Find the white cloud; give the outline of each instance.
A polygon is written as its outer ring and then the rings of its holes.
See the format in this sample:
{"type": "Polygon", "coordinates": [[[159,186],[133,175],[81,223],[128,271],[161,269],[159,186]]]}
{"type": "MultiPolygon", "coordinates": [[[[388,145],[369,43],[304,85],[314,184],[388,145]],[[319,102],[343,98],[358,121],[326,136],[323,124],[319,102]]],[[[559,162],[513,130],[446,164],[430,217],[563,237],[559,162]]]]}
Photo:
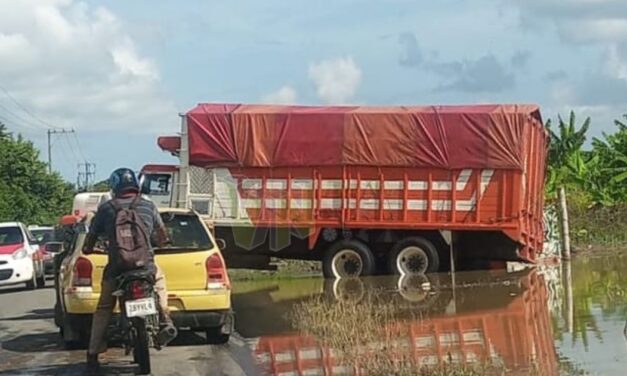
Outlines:
{"type": "Polygon", "coordinates": [[[295,90],[289,85],[285,85],[279,89],[275,92],[265,95],[262,99],[263,102],[270,104],[294,104],[297,98],[297,94],[295,90]]]}
{"type": "MultiPolygon", "coordinates": [[[[102,7],[95,7],[75,0],[28,0],[22,1],[0,0],[0,82],[18,100],[40,117],[55,125],[91,131],[118,130],[142,132],[157,132],[166,128],[170,129],[177,121],[175,108],[171,99],[162,92],[158,67],[152,59],[142,55],[116,15],[102,7]]],[[[0,92],[0,104],[7,106],[11,102],[0,92]]],[[[12,117],[13,121],[19,126],[20,120],[12,117]]],[[[29,118],[24,113],[20,113],[25,118],[29,118]]]]}
{"type": "Polygon", "coordinates": [[[612,76],[623,80],[627,80],[627,53],[623,51],[616,45],[612,45],[608,48],[607,55],[607,59],[606,66],[607,64],[608,73],[612,76]]]}
{"type": "Polygon", "coordinates": [[[361,81],[362,73],[351,57],[346,57],[327,60],[311,64],[309,68],[309,76],[314,84],[319,98],[325,102],[332,104],[342,104],[346,103],[352,99],[361,81]]]}
{"type": "Polygon", "coordinates": [[[580,43],[609,42],[623,42],[627,41],[627,19],[615,18],[597,18],[587,19],[573,18],[566,20],[561,20],[557,23],[560,34],[564,39],[580,43]]]}
{"type": "Polygon", "coordinates": [[[597,61],[591,64],[577,74],[568,78],[564,77],[551,83],[550,96],[552,102],[549,106],[561,110],[572,109],[584,116],[593,116],[593,133],[602,129],[613,131],[612,119],[620,116],[627,107],[627,31],[627,3],[623,0],[503,0],[514,5],[520,10],[521,26],[546,33],[547,25],[557,33],[563,43],[578,48],[582,45],[593,46],[600,51],[597,61]]]}

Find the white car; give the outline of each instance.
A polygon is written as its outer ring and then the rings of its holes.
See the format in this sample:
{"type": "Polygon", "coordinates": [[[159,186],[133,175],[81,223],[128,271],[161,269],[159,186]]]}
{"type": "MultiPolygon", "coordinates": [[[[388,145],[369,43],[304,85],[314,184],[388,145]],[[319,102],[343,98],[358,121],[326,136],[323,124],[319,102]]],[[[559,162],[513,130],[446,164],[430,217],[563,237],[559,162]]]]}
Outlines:
{"type": "Polygon", "coordinates": [[[30,232],[22,223],[15,222],[0,223],[0,286],[25,283],[27,288],[32,289],[44,287],[45,283],[44,267],[39,248],[35,239],[30,232]]]}

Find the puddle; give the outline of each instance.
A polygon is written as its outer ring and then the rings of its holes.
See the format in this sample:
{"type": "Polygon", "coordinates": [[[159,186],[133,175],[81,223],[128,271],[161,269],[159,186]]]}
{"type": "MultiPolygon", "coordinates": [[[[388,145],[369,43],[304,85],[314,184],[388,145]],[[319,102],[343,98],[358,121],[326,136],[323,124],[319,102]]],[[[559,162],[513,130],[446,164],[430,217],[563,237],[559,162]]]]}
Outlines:
{"type": "Polygon", "coordinates": [[[327,280],[317,278],[235,283],[233,301],[237,316],[236,328],[250,345],[260,368],[268,375],[318,375],[379,374],[386,371],[398,374],[416,374],[421,367],[452,369],[462,375],[495,373],[550,375],[565,374],[623,375],[627,365],[627,342],[623,333],[627,317],[627,258],[616,256],[580,259],[572,263],[550,268],[537,268],[508,272],[504,270],[456,273],[454,283],[448,273],[406,278],[385,276],[359,279],[327,280]]]}

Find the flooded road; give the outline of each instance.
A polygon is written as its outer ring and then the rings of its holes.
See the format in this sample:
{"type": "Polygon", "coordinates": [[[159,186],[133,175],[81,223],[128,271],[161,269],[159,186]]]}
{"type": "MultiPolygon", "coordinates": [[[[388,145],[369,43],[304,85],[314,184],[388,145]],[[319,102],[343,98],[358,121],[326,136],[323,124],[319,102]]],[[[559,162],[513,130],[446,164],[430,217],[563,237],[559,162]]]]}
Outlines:
{"type": "MultiPolygon", "coordinates": [[[[627,368],[627,342],[624,332],[627,316],[627,256],[606,255],[601,257],[579,257],[571,263],[550,267],[456,273],[454,284],[450,274],[437,274],[407,278],[385,276],[362,279],[324,280],[320,278],[234,282],[233,307],[236,313],[236,332],[227,346],[210,346],[197,334],[183,331],[173,344],[154,356],[155,375],[413,375],[440,370],[436,375],[624,375],[627,368]]],[[[82,375],[84,370],[84,350],[68,351],[64,349],[53,320],[54,293],[51,288],[33,291],[16,288],[2,288],[0,292],[0,375],[82,375]]],[[[134,374],[134,365],[116,347],[104,359],[103,374],[134,374]]]]}
{"type": "Polygon", "coordinates": [[[620,255],[605,257],[595,257],[579,259],[572,263],[570,271],[567,264],[561,268],[564,281],[560,286],[563,299],[557,302],[552,310],[552,318],[555,329],[555,341],[556,347],[564,363],[596,375],[624,375],[627,371],[627,336],[625,332],[627,321],[627,257],[620,255]],[[572,284],[565,283],[570,273],[572,284]],[[568,286],[572,287],[572,298],[569,291],[568,286]]]}
{"type": "Polygon", "coordinates": [[[270,375],[334,375],[355,374],[360,370],[367,370],[372,374],[417,374],[417,370],[443,366],[452,372],[461,370],[464,374],[506,374],[569,375],[574,374],[624,375],[627,364],[627,342],[623,333],[627,314],[627,258],[615,256],[580,258],[571,263],[559,266],[508,271],[482,271],[457,273],[454,282],[449,274],[438,274],[408,278],[396,277],[378,277],[332,281],[315,278],[273,281],[235,282],[233,302],[237,317],[237,330],[249,343],[262,373],[270,375]]]}

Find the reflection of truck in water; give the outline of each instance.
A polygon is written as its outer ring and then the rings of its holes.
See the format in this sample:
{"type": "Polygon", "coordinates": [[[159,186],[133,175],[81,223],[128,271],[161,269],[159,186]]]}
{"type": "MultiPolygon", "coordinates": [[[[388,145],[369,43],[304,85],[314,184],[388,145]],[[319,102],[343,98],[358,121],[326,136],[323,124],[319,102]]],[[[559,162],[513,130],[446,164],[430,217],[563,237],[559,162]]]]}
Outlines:
{"type": "MultiPolygon", "coordinates": [[[[304,280],[300,282],[278,281],[256,290],[252,287],[234,291],[233,304],[237,312],[256,312],[254,317],[240,317],[236,325],[238,332],[249,339],[258,364],[268,375],[291,374],[323,374],[327,375],[358,374],[359,364],[345,364],[337,350],[330,347],[327,338],[295,329],[298,324],[290,319],[290,313],[308,307],[309,302],[318,307],[318,296],[346,301],[345,296],[351,296],[353,304],[365,304],[373,294],[379,294],[397,307],[398,317],[382,326],[382,330],[389,330],[400,335],[391,342],[382,344],[398,346],[418,366],[442,365],[446,362],[469,365],[485,362],[501,365],[511,374],[527,374],[533,369],[540,375],[557,375],[557,360],[547,302],[547,289],[542,276],[535,270],[526,270],[518,273],[458,274],[461,280],[454,291],[447,276],[427,275],[429,283],[412,281],[398,277],[380,277],[361,281],[365,288],[360,294],[356,284],[346,283],[340,288],[322,280],[304,280]],[[388,290],[393,284],[398,286],[396,290],[388,290]],[[340,291],[345,288],[352,291],[340,291]]],[[[371,333],[364,333],[364,338],[378,338],[371,333]]],[[[372,348],[373,343],[363,343],[364,348],[372,348]]],[[[387,354],[394,353],[389,348],[387,354]]]]}
{"type": "Polygon", "coordinates": [[[272,257],[321,260],[326,276],[369,275],[378,269],[396,273],[412,274],[448,268],[448,243],[451,237],[459,258],[474,259],[535,261],[543,242],[542,216],[546,145],[547,140],[538,107],[525,105],[504,105],[417,107],[308,107],[201,104],[182,116],[181,136],[158,138],[160,148],[180,157],[180,166],[146,165],[143,169],[145,191],[159,206],[191,207],[214,224],[216,236],[226,243],[225,257],[230,266],[264,267],[272,257]]]}

